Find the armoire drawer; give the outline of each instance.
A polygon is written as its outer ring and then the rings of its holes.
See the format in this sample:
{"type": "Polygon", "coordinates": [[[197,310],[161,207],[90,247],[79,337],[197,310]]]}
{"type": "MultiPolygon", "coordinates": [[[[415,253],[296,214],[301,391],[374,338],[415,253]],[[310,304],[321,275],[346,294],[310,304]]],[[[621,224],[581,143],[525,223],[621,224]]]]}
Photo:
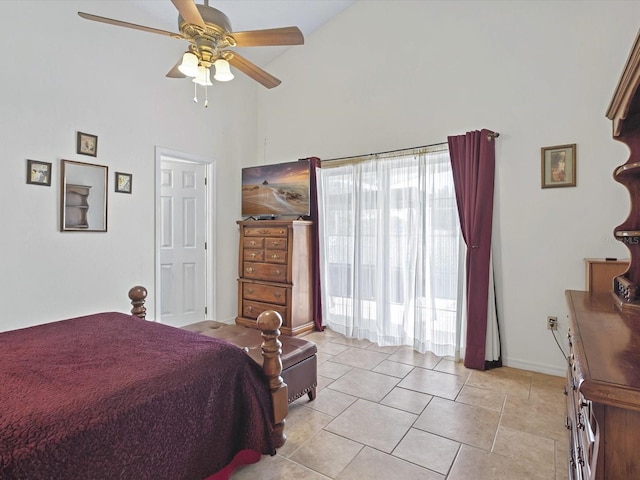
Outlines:
{"type": "Polygon", "coordinates": [[[286,238],[276,238],[266,237],[265,240],[265,248],[275,250],[287,250],[288,243],[286,238]]]}
{"type": "Polygon", "coordinates": [[[278,312],[281,316],[284,322],[286,323],[287,316],[286,315],[286,307],[284,306],[246,300],[243,300],[242,305],[242,312],[244,317],[252,319],[256,319],[263,311],[269,310],[273,310],[278,312]]]}
{"type": "Polygon", "coordinates": [[[246,238],[246,237],[242,239],[244,249],[260,249],[264,248],[265,240],[263,237],[254,237],[246,238]]]}
{"type": "Polygon", "coordinates": [[[270,263],[285,264],[287,263],[287,250],[265,250],[264,258],[264,262],[270,263]]]}
{"type": "Polygon", "coordinates": [[[248,300],[253,300],[261,302],[280,304],[281,305],[286,305],[287,301],[287,288],[261,284],[249,283],[243,283],[242,290],[242,298],[248,300]]]}
{"type": "Polygon", "coordinates": [[[246,237],[286,237],[288,234],[288,229],[285,227],[245,227],[242,234],[246,237]]]}
{"type": "Polygon", "coordinates": [[[243,249],[243,260],[251,262],[265,262],[265,250],[261,249],[260,250],[252,249],[243,249]]]}
{"type": "Polygon", "coordinates": [[[286,265],[263,263],[244,262],[243,272],[243,277],[258,280],[281,282],[286,282],[287,278],[287,269],[286,265]]]}

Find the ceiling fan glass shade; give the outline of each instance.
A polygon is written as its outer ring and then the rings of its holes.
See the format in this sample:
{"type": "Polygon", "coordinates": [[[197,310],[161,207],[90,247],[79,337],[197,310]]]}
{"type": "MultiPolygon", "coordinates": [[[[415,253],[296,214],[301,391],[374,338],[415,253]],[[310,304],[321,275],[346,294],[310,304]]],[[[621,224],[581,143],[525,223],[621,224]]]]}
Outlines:
{"type": "Polygon", "coordinates": [[[178,67],[179,71],[185,75],[191,77],[196,77],[198,73],[198,58],[194,54],[190,52],[186,52],[183,56],[182,63],[178,67]]]}
{"type": "Polygon", "coordinates": [[[192,80],[193,82],[203,86],[211,86],[213,85],[210,79],[210,69],[203,66],[198,66],[198,72],[195,78],[192,80]]]}
{"type": "Polygon", "coordinates": [[[214,62],[216,72],[214,78],[219,81],[231,81],[234,77],[233,73],[230,71],[230,67],[228,61],[224,59],[219,59],[214,62]]]}

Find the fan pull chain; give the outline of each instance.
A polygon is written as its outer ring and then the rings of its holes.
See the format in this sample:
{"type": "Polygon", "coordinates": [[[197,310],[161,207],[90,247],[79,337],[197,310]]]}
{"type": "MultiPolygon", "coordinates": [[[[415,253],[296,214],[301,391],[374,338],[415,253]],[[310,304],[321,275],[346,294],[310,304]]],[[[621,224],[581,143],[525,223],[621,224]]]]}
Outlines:
{"type": "Polygon", "coordinates": [[[197,94],[197,85],[198,84],[194,83],[194,97],[193,99],[194,103],[198,103],[197,94]]]}
{"type": "Polygon", "coordinates": [[[204,107],[207,108],[208,108],[208,88],[205,84],[205,100],[204,107]]]}

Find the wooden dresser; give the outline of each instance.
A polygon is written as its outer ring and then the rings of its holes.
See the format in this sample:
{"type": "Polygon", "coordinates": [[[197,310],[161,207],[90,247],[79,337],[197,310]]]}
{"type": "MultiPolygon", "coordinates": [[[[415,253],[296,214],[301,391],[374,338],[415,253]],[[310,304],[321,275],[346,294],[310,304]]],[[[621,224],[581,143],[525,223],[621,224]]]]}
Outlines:
{"type": "Polygon", "coordinates": [[[258,315],[265,310],[274,310],[279,312],[284,320],[280,331],[285,335],[298,335],[314,329],[313,316],[312,263],[312,222],[296,220],[285,221],[275,220],[264,220],[254,221],[248,220],[237,222],[240,227],[238,295],[238,316],[235,322],[240,325],[255,327],[258,315]]]}
{"type": "Polygon", "coordinates": [[[569,465],[569,479],[623,480],[640,479],[640,316],[620,313],[610,292],[596,293],[577,291],[566,291],[569,310],[569,344],[570,350],[567,395],[567,425],[570,442],[569,465]]]}
{"type": "Polygon", "coordinates": [[[587,270],[587,284],[592,292],[566,291],[569,310],[569,356],[567,396],[567,426],[569,434],[569,479],[622,480],[640,479],[640,197],[638,193],[640,189],[640,35],[639,31],[606,115],[612,122],[614,138],[629,146],[630,154],[626,163],[616,168],[613,177],[629,191],[630,207],[626,220],[613,229],[614,238],[624,243],[629,251],[629,264],[623,271],[615,273],[617,266],[591,264],[591,274],[598,270],[606,277],[601,281],[591,281],[587,270]],[[611,289],[606,288],[612,274],[613,278],[611,289]]]}

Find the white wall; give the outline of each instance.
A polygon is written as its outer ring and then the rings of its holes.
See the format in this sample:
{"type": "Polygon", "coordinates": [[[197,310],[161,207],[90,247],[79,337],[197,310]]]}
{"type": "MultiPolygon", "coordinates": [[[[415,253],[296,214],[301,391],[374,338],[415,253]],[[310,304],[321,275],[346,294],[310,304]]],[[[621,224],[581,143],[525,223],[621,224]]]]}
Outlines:
{"type": "MultiPolygon", "coordinates": [[[[0,331],[96,311],[129,309],[126,291],[134,284],[154,287],[154,146],[215,158],[217,165],[217,307],[214,318],[227,321],[235,317],[240,167],[252,163],[280,162],[315,155],[326,159],[446,141],[446,136],[484,127],[498,130],[495,256],[505,363],[518,367],[561,374],[562,358],[545,326],[546,315],[558,315],[561,331],[566,331],[564,289],[584,286],[583,257],[626,256],[626,249],[612,240],[611,232],[628,214],[628,195],[612,178],[612,170],[627,159],[626,147],[610,139],[610,122],[603,117],[639,25],[640,2],[515,2],[359,1],[267,68],[284,81],[277,89],[265,90],[238,74],[234,81],[211,88],[209,110],[190,102],[193,92],[188,82],[163,77],[185,49],[182,41],[83,20],[75,14],[79,10],[154,27],[148,15],[125,1],[3,1],[0,10],[6,21],[0,31],[0,49],[4,66],[0,80],[0,144],[2,148],[0,184],[0,306],[0,331]],[[61,233],[58,228],[60,158],[109,165],[108,233],[61,233]],[[578,187],[540,190],[540,146],[578,143],[578,187]],[[54,163],[51,188],[26,184],[26,158],[54,163]],[[98,158],[75,154],[75,135],[78,130],[98,135],[98,158]],[[133,173],[133,195],[113,194],[113,171],[133,173]]],[[[152,298],[147,304],[154,317],[152,298]]]]}
{"type": "Polygon", "coordinates": [[[309,37],[302,49],[293,49],[274,63],[288,87],[271,95],[258,92],[258,158],[266,163],[316,156],[326,159],[443,142],[447,136],[485,127],[502,133],[497,142],[497,172],[494,254],[505,365],[562,375],[564,368],[563,359],[546,325],[546,315],[558,315],[560,323],[559,341],[564,341],[567,325],[564,289],[584,289],[584,257],[626,257],[627,250],[612,239],[612,231],[628,214],[628,197],[624,188],[612,180],[612,170],[627,160],[626,148],[610,138],[611,127],[604,115],[639,26],[640,2],[495,2],[381,1],[361,0],[309,37]],[[540,189],[540,147],[577,143],[577,188],[540,189]]]}
{"type": "Polygon", "coordinates": [[[1,260],[0,265],[0,331],[105,310],[129,311],[127,289],[139,283],[151,290],[148,301],[149,317],[154,318],[154,147],[159,146],[216,160],[217,242],[217,310],[212,317],[228,321],[236,316],[237,224],[240,213],[240,164],[255,157],[255,127],[256,83],[238,74],[235,81],[210,87],[208,110],[192,103],[193,89],[189,81],[164,78],[186,48],[186,42],[138,31],[82,20],[75,12],[82,11],[155,27],[148,14],[126,2],[96,1],[2,1],[0,11],[4,20],[0,35],[0,55],[4,60],[0,81],[0,143],[2,147],[0,185],[1,260]],[[109,166],[108,233],[59,232],[60,158],[109,166]],[[52,187],[26,185],[26,159],[53,162],[52,187]],[[96,158],[75,154],[77,130],[98,135],[98,154],[96,158]],[[133,195],[113,193],[113,177],[115,171],[133,173],[133,195]]]}

